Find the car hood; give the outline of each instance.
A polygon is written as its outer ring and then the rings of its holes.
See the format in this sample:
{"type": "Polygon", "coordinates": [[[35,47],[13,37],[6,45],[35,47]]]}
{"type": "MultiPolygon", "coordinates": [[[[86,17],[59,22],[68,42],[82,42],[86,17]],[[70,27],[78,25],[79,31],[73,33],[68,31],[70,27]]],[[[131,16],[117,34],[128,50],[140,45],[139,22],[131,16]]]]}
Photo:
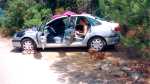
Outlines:
{"type": "Polygon", "coordinates": [[[25,36],[27,34],[31,34],[29,35],[34,34],[37,32],[38,32],[38,28],[36,27],[30,27],[32,28],[27,28],[20,31],[16,32],[16,34],[23,34],[24,32],[25,36]]]}
{"type": "Polygon", "coordinates": [[[25,29],[22,31],[29,32],[33,32],[38,31],[38,28],[36,27],[33,27],[25,29]]]}

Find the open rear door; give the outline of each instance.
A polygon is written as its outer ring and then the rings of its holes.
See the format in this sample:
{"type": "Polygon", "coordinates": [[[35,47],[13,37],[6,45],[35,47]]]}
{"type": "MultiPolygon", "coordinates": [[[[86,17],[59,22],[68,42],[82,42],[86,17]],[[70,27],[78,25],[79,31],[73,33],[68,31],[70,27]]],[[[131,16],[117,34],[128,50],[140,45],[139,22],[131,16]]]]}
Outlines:
{"type": "Polygon", "coordinates": [[[74,17],[68,17],[68,22],[67,22],[65,31],[64,35],[63,42],[66,46],[70,46],[74,39],[74,30],[75,32],[76,19],[78,18],[74,17]]]}

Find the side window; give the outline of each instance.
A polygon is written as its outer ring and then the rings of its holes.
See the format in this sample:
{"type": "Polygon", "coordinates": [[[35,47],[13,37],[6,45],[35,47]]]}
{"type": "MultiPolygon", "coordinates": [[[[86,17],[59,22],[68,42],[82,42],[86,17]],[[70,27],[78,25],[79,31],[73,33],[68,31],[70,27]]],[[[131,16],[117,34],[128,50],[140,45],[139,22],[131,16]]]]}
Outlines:
{"type": "Polygon", "coordinates": [[[101,25],[101,22],[98,21],[92,18],[88,18],[88,20],[90,24],[90,25],[94,26],[101,25]]]}
{"type": "Polygon", "coordinates": [[[73,32],[75,27],[76,21],[77,18],[73,16],[69,17],[68,17],[67,21],[65,22],[67,22],[66,25],[64,37],[66,38],[70,38],[70,36],[71,36],[73,32]]]}
{"type": "Polygon", "coordinates": [[[89,25],[89,22],[87,18],[83,16],[78,16],[77,23],[75,24],[79,25],[80,24],[80,20],[83,19],[87,20],[86,21],[86,24],[89,25]]]}
{"type": "Polygon", "coordinates": [[[74,29],[76,22],[76,17],[72,16],[67,18],[69,19],[68,20],[66,24],[68,26],[65,28],[70,28],[74,29]]]}

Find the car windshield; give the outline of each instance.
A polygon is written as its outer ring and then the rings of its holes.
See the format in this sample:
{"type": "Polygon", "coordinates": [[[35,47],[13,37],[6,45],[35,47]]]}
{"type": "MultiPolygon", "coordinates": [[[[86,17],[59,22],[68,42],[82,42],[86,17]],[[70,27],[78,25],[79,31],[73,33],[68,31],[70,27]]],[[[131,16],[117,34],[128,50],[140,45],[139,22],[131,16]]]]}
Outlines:
{"type": "Polygon", "coordinates": [[[45,27],[47,22],[52,19],[48,18],[47,16],[46,19],[42,21],[41,25],[40,25],[37,27],[40,32],[44,27],[45,27]]]}

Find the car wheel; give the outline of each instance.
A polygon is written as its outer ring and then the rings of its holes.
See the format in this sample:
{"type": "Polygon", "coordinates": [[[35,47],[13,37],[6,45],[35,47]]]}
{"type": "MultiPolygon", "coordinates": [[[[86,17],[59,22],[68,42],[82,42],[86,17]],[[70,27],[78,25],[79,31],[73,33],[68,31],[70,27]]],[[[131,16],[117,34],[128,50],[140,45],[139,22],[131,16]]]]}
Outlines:
{"type": "Polygon", "coordinates": [[[36,49],[36,45],[33,40],[29,39],[30,38],[26,38],[22,40],[21,45],[22,50],[23,54],[27,54],[26,53],[30,54],[34,53],[36,49]]]}
{"type": "Polygon", "coordinates": [[[95,37],[91,39],[90,39],[88,43],[88,48],[92,48],[96,50],[97,51],[101,51],[103,48],[104,50],[104,48],[106,45],[106,43],[104,39],[100,37],[95,37]]]}

